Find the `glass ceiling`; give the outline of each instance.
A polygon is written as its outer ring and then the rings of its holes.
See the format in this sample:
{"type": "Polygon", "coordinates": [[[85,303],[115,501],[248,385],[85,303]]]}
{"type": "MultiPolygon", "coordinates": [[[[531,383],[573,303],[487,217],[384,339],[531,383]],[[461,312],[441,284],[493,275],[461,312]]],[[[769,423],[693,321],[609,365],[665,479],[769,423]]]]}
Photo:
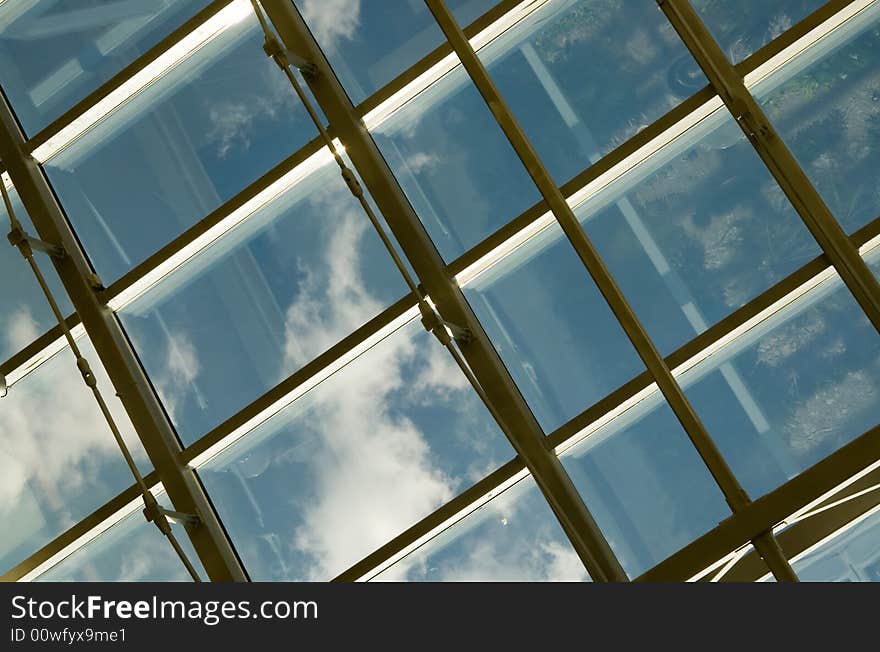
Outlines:
{"type": "MultiPolygon", "coordinates": [[[[39,162],[36,193],[15,164],[1,165],[17,216],[31,235],[47,234],[56,208],[102,287],[95,297],[110,308],[117,338],[96,337],[83,300],[40,253],[37,260],[143,470],[169,508],[181,498],[167,473],[193,473],[223,527],[218,532],[252,581],[591,581],[582,541],[558,510],[559,486],[587,509],[626,577],[673,580],[712,576],[752,544],[728,534],[751,507],[730,505],[694,444],[694,427],[676,418],[676,396],[662,391],[556,219],[423,0],[265,0],[262,4],[283,39],[278,16],[300,16],[341,84],[340,97],[364,123],[375,150],[345,140],[345,125],[326,121],[394,247],[425,292],[450,287],[477,338],[456,343],[474,382],[419,322],[419,304],[282,72],[264,53],[261,27],[248,0],[124,1],[0,0],[0,85],[26,151],[39,162]],[[159,402],[153,418],[170,430],[180,469],[163,467],[142,413],[130,417],[117,397],[116,347],[130,347],[149,382],[132,390],[159,402]],[[415,218],[404,230],[378,179],[384,170],[415,218]],[[484,392],[492,363],[511,382],[484,392]],[[423,233],[434,258],[427,260],[409,233],[423,233]]],[[[691,0],[691,5],[797,162],[773,167],[758,137],[747,137],[666,15],[649,0],[446,0],[494,83],[705,430],[749,500],[772,497],[785,507],[768,531],[815,500],[827,500],[878,458],[852,455],[880,437],[880,324],[836,269],[842,263],[816,241],[810,205],[791,202],[790,181],[799,170],[831,212],[826,218],[859,260],[863,280],[880,269],[880,0],[746,2],[691,0]],[[815,496],[790,505],[791,485],[814,477],[815,496]]],[[[189,577],[166,541],[143,519],[131,476],[79,373],[37,283],[17,250],[0,247],[0,369],[10,387],[0,406],[0,518],[11,525],[0,543],[0,572],[8,580],[181,581],[189,577]]],[[[878,491],[845,528],[782,546],[801,580],[877,581],[878,491]]],[[[216,572],[200,562],[200,543],[174,528],[202,578],[216,572]]],[[[337,116],[325,90],[306,91],[321,117],[337,116]]],[[[450,298],[431,295],[444,319],[450,298]]]]}

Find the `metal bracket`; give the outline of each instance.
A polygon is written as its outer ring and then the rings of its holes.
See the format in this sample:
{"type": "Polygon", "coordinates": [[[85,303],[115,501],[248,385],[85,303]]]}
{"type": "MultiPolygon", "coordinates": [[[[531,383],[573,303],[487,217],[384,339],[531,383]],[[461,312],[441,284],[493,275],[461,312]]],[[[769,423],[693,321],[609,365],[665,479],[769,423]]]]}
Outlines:
{"type": "Polygon", "coordinates": [[[17,248],[27,257],[27,252],[31,250],[36,250],[46,254],[55,259],[63,259],[67,255],[65,249],[60,245],[55,245],[33,237],[29,235],[20,227],[14,227],[7,236],[11,245],[17,248]]]}
{"type": "Polygon", "coordinates": [[[86,275],[86,281],[91,288],[96,292],[100,293],[106,290],[106,288],[103,283],[99,276],[96,273],[92,272],[86,275]]]}
{"type": "Polygon", "coordinates": [[[301,72],[306,79],[313,80],[318,76],[318,67],[313,63],[308,61],[298,54],[289,48],[285,48],[273,37],[267,36],[263,44],[263,48],[267,55],[278,63],[281,68],[292,66],[301,72]]]}
{"type": "Polygon", "coordinates": [[[425,329],[433,334],[445,345],[449,344],[450,334],[453,340],[460,345],[466,345],[474,340],[474,335],[468,328],[464,328],[442,319],[438,313],[424,300],[419,302],[419,309],[422,316],[421,321],[425,329]]]}
{"type": "Polygon", "coordinates": [[[144,498],[146,505],[142,511],[147,521],[155,523],[165,533],[164,521],[172,521],[180,524],[187,528],[193,528],[201,525],[201,520],[198,516],[194,515],[166,509],[158,503],[150,492],[144,498]]]}

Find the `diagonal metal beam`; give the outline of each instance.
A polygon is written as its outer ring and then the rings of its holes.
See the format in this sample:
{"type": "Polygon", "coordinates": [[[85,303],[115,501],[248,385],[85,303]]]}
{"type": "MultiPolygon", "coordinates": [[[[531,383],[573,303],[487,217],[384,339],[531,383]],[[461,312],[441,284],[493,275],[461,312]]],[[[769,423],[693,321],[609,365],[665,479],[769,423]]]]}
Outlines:
{"type": "Polygon", "coordinates": [[[728,552],[740,548],[759,532],[772,528],[825,493],[831,491],[880,459],[880,426],[876,426],[781,486],[756,500],[744,510],[730,517],[708,532],[641,575],[636,581],[682,581],[698,574],[728,552]]]}
{"type": "Polygon", "coordinates": [[[307,78],[310,89],[337,135],[345,146],[347,153],[428,293],[437,306],[444,319],[469,329],[474,336],[471,342],[462,346],[462,353],[506,427],[512,445],[534,477],[581,559],[594,580],[627,581],[627,576],[558,459],[547,446],[544,434],[444,263],[398,183],[298,11],[290,0],[263,0],[263,5],[284,46],[315,66],[318,73],[307,78]]]}
{"type": "Polygon", "coordinates": [[[141,440],[146,451],[176,510],[197,515],[202,524],[186,530],[211,579],[223,581],[245,580],[246,576],[195,474],[180,459],[180,444],[115,316],[98,297],[96,278],[42,171],[27,150],[27,143],[16,122],[9,104],[4,99],[0,104],[0,157],[4,162],[28,214],[41,240],[63,246],[67,255],[52,262],[141,440]]]}
{"type": "MultiPolygon", "coordinates": [[[[560,189],[555,183],[492,80],[467,38],[442,0],[426,0],[427,5],[495,118],[598,288],[715,480],[733,512],[740,511],[751,503],[749,498],[711,438],[663,359],[652,342],[578,221],[560,189]]],[[[758,535],[753,541],[779,580],[798,581],[770,531],[758,535]]]]}
{"type": "MultiPolygon", "coordinates": [[[[814,510],[812,515],[797,520],[777,533],[777,538],[790,559],[795,559],[811,549],[824,540],[844,530],[873,510],[880,504],[880,469],[876,469],[828,498],[814,510]]],[[[766,569],[752,550],[740,559],[723,578],[723,582],[755,582],[766,574],[766,569]]]]}
{"type": "Polygon", "coordinates": [[[742,77],[728,59],[705,25],[687,0],[656,0],[744,133],[852,294],[876,329],[880,332],[880,285],[801,167],[776,131],[761,107],[748,90],[742,77]]]}
{"type": "MultiPolygon", "coordinates": [[[[1,575],[0,582],[12,582],[30,578],[35,578],[87,544],[131,513],[142,505],[140,488],[136,484],[130,486],[51,541],[47,543],[18,564],[1,575]]],[[[152,472],[143,478],[150,490],[155,490],[158,481],[156,472],[152,472]]]]}

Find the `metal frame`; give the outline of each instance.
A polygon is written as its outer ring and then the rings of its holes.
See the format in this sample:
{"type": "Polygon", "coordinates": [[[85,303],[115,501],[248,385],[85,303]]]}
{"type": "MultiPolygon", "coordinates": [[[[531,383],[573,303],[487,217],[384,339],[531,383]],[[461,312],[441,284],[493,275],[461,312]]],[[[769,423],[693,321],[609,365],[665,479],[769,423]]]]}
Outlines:
{"type": "MultiPolygon", "coordinates": [[[[728,551],[744,544],[748,539],[732,544],[745,530],[754,533],[774,527],[804,503],[773,521],[784,505],[815,499],[831,478],[843,482],[853,469],[880,457],[873,429],[848,446],[849,455],[836,454],[726,520],[723,524],[639,578],[679,580],[692,576],[728,551]],[[796,492],[789,485],[804,476],[816,484],[803,481],[796,492]]],[[[178,463],[197,462],[214,447],[227,445],[265,415],[296,398],[298,390],[328,370],[344,363],[414,305],[412,297],[405,298],[220,426],[182,453],[178,451],[178,463]]],[[[339,576],[338,580],[366,579],[476,507],[524,473],[526,468],[518,457],[339,576]]],[[[118,296],[225,220],[232,213],[321,148],[314,140],[110,287],[98,300],[99,305],[118,296]]],[[[682,365],[810,279],[826,272],[829,259],[822,255],[662,361],[670,370],[682,365]]],[[[561,187],[563,194],[569,198],[592,182],[626,164],[628,160],[713,98],[711,89],[703,89],[561,187]]],[[[29,151],[87,108],[91,100],[102,97],[168,47],[227,2],[215,2],[30,141],[19,143],[21,151],[29,151]]],[[[547,448],[559,450],[572,444],[589,425],[610,414],[652,384],[647,373],[631,381],[547,437],[547,448]]],[[[854,2],[832,0],[734,68],[740,78],[757,69],[785,47],[854,2]]],[[[546,215],[547,202],[541,201],[448,266],[434,283],[444,284],[506,240],[546,215]]],[[[448,44],[443,44],[356,108],[342,106],[341,114],[354,123],[453,52],[448,44]]],[[[65,547],[101,522],[112,505],[117,505],[130,488],[4,575],[2,579],[18,579],[65,547]]],[[[38,359],[58,334],[53,330],[0,366],[4,373],[21,369],[31,360],[38,359]]],[[[505,0],[465,30],[469,38],[488,28],[520,3],[505,0]]],[[[880,231],[877,220],[843,244],[848,256],[880,231]]],[[[67,323],[75,324],[78,316],[74,315],[67,323]]],[[[48,239],[37,224],[41,237],[48,239]]],[[[331,131],[336,121],[331,117],[331,131]]]]}

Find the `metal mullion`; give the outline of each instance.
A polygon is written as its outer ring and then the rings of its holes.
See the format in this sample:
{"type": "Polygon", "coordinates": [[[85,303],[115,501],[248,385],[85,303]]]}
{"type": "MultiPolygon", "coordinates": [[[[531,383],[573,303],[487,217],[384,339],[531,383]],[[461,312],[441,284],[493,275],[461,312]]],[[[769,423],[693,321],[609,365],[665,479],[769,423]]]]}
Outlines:
{"type": "Polygon", "coordinates": [[[469,516],[482,506],[488,503],[527,475],[526,468],[518,456],[482,479],[429,515],[378,549],[350,567],[332,580],[336,582],[367,581],[404,559],[434,538],[469,516]]]}
{"type": "MultiPolygon", "coordinates": [[[[753,321],[771,319],[773,315],[822,283],[831,280],[827,273],[834,271],[824,254],[821,254],[685,344],[665,358],[666,364],[677,375],[692,367],[716,351],[722,341],[730,338],[739,330],[745,328],[753,321]]],[[[548,437],[550,444],[558,450],[573,445],[573,438],[582,436],[581,432],[601,421],[605,421],[608,415],[636,398],[653,383],[649,372],[643,372],[573,418],[548,437]]],[[[862,247],[880,235],[880,216],[853,236],[854,245],[862,247]]]]}
{"type": "MultiPolygon", "coordinates": [[[[609,183],[636,167],[656,152],[679,136],[681,123],[699,120],[715,96],[710,88],[706,87],[681,103],[588,167],[559,187],[569,202],[577,195],[581,202],[589,197],[580,197],[587,188],[605,175],[612,174],[613,178],[609,183]]],[[[493,251],[547,216],[548,208],[546,202],[542,199],[499,228],[449,264],[450,271],[457,275],[493,251]]],[[[608,185],[603,182],[600,187],[608,185]]]]}
{"type": "MultiPolygon", "coordinates": [[[[829,268],[826,257],[822,255],[816,258],[693,339],[683,345],[665,358],[668,368],[675,370],[694,359],[705,357],[707,352],[713,350],[719,341],[729,336],[778,302],[785,301],[788,295],[798,291],[800,287],[821,277],[829,268]]],[[[635,397],[653,383],[650,374],[646,371],[619,388],[571,420],[549,437],[550,444],[556,448],[570,445],[572,437],[635,397]]]]}
{"type": "Polygon", "coordinates": [[[702,21],[687,0],[657,0],[667,17],[778,184],[873,325],[880,332],[880,285],[805,173],[778,134],[756,100],[747,89],[743,78],[729,61],[702,21]]]}
{"type": "Polygon", "coordinates": [[[713,564],[728,551],[735,550],[748,543],[756,534],[774,527],[803,507],[840,485],[880,459],[880,424],[842,447],[789,481],[754,501],[742,511],[726,519],[714,528],[641,575],[636,581],[681,581],[694,576],[713,564]]]}
{"type": "Polygon", "coordinates": [[[198,515],[202,525],[186,530],[210,578],[214,580],[245,580],[246,576],[195,474],[179,461],[180,444],[125,335],[115,316],[100,299],[90,279],[93,275],[87,259],[55,198],[44,174],[32,156],[26,154],[26,141],[18,126],[6,100],[0,103],[0,156],[8,168],[12,180],[40,238],[48,243],[57,243],[64,247],[66,255],[52,262],[129,417],[175,508],[181,512],[198,515]]]}
{"type": "MultiPolygon", "coordinates": [[[[721,490],[732,511],[740,511],[751,502],[749,498],[711,438],[688,400],[586,235],[558,186],[554,182],[473,49],[442,0],[425,0],[428,6],[491,112],[553,213],[560,226],[606,301],[721,490]]],[[[771,532],[767,531],[756,536],[754,543],[780,580],[796,581],[796,577],[778,547],[771,532]]]]}
{"type": "MultiPolygon", "coordinates": [[[[820,542],[846,529],[852,522],[860,519],[880,505],[880,489],[876,486],[880,480],[880,470],[875,470],[827,500],[839,500],[843,502],[806,519],[797,521],[777,532],[776,536],[789,558],[793,561],[820,542]],[[872,489],[861,495],[855,495],[867,487],[872,489]]],[[[726,582],[755,582],[766,574],[766,569],[753,551],[749,551],[731,569],[722,580],[726,582]]]]}
{"type": "Polygon", "coordinates": [[[820,7],[786,30],[777,37],[734,66],[744,79],[749,74],[793,44],[849,6],[861,0],[831,0],[820,7]]]}
{"type": "Polygon", "coordinates": [[[317,67],[317,75],[309,75],[308,83],[313,94],[344,144],[348,155],[428,293],[445,319],[471,331],[473,339],[461,347],[461,352],[482,387],[509,436],[511,443],[533,475],[581,559],[594,579],[626,581],[626,575],[557,457],[547,447],[543,433],[453,278],[448,273],[440,256],[377,147],[296,8],[286,0],[264,0],[263,5],[285,46],[317,67]]]}
{"type": "Polygon", "coordinates": [[[234,0],[212,0],[208,5],[167,35],[132,62],[62,114],[27,141],[28,151],[33,151],[72,123],[89,108],[97,104],[133,76],[145,68],[181,39],[234,0]]]}
{"type": "MultiPolygon", "coordinates": [[[[237,0],[212,0],[211,3],[140,56],[28,140],[28,150],[34,152],[73,124],[91,109],[117,91],[128,81],[153,63],[190,34],[205,25],[219,12],[237,0]]],[[[450,50],[446,44],[442,44],[371,96],[361,105],[363,113],[373,109],[449,54],[450,50]]],[[[503,0],[475,20],[466,30],[474,35],[489,27],[523,2],[523,0],[503,0]]]]}
{"type": "MultiPolygon", "coordinates": [[[[14,354],[0,365],[0,372],[12,382],[12,376],[24,376],[38,366],[34,361],[41,358],[40,364],[55,354],[49,352],[63,349],[66,345],[60,325],[56,324],[22,349],[14,354]]],[[[78,315],[74,313],[65,320],[68,328],[75,329],[80,323],[78,315]]]]}
{"type": "MultiPolygon", "coordinates": [[[[356,106],[357,113],[362,117],[368,114],[399,91],[404,88],[447,56],[453,53],[448,43],[444,42],[430,52],[369,97],[356,106]]],[[[523,0],[501,0],[491,9],[482,15],[465,28],[465,33],[472,38],[495,23],[516,7],[521,4],[523,0]]]]}
{"type": "MultiPolygon", "coordinates": [[[[79,521],[12,568],[0,576],[0,582],[11,582],[18,581],[48,563],[47,569],[54,566],[68,556],[85,546],[121,519],[114,517],[132,503],[140,500],[141,495],[139,487],[135,484],[122,491],[90,514],[79,521]],[[53,559],[63,553],[64,557],[53,559]],[[107,524],[112,518],[114,523],[107,524]]],[[[158,484],[158,476],[154,471],[143,478],[145,482],[152,490],[158,484]]],[[[137,511],[136,507],[132,512],[137,511]]]]}
{"type": "MultiPolygon", "coordinates": [[[[563,193],[570,202],[575,195],[583,194],[589,185],[613,169],[615,179],[636,166],[679,134],[678,124],[705,113],[704,105],[715,97],[712,87],[707,86],[669,111],[647,127],[582,171],[561,186],[563,193]],[[634,159],[627,164],[627,159],[635,155],[634,159]],[[669,137],[670,130],[675,136],[669,137]]],[[[805,36],[816,27],[833,18],[842,10],[860,0],[834,0],[811,14],[745,60],[736,66],[744,77],[764,65],[783,50],[805,36]]],[[[545,216],[547,209],[543,199],[494,232],[450,264],[449,268],[457,275],[493,250],[529,227],[545,216]]],[[[579,201],[586,199],[589,195],[584,195],[579,201]]]]}
{"type": "MultiPolygon", "coordinates": [[[[286,174],[293,172],[323,149],[320,139],[316,137],[310,141],[286,159],[275,166],[258,179],[179,235],[142,262],[136,265],[121,277],[110,284],[104,292],[105,299],[116,309],[132,300],[120,298],[131,293],[138,295],[148,290],[154,283],[145,283],[145,279],[186,248],[192,246],[203,236],[216,227],[220,226],[237,210],[284,178],[286,174]]],[[[188,259],[196,256],[201,251],[211,246],[216,239],[199,244],[190,254],[188,259]]],[[[296,184],[281,191],[282,194],[296,188],[296,184]]],[[[263,204],[251,213],[258,211],[267,204],[263,204]]],[[[171,273],[171,268],[163,277],[171,273]]]]}
{"type": "Polygon", "coordinates": [[[277,385],[190,445],[181,454],[181,461],[197,468],[212,456],[241,438],[316,386],[321,382],[393,332],[416,317],[416,299],[412,294],[408,294],[378,315],[289,376],[277,385]]]}

